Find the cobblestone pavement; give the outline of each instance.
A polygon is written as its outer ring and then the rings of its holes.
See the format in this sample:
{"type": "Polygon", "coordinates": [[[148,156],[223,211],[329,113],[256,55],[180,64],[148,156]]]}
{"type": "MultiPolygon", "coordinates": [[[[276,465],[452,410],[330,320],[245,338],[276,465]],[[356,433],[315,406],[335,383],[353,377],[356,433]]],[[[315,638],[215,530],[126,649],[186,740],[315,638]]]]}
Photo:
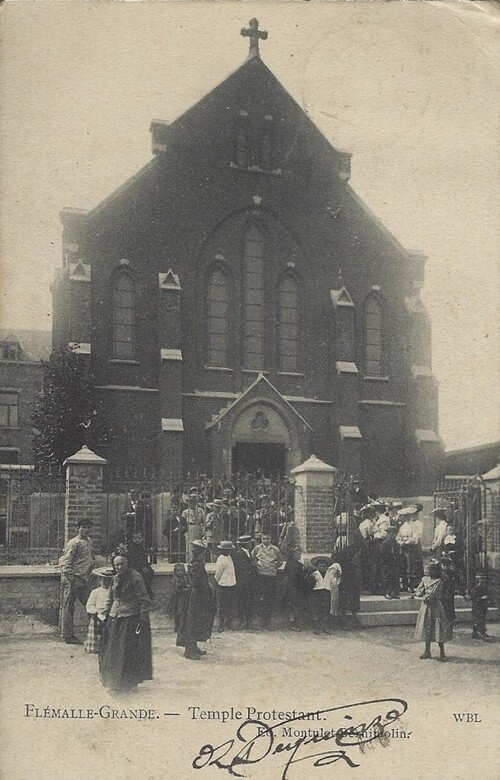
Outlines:
{"type": "MultiPolygon", "coordinates": [[[[289,768],[286,778],[385,778],[405,775],[413,780],[435,775],[442,779],[493,777],[500,758],[497,745],[500,720],[497,701],[500,664],[500,625],[490,623],[491,643],[472,640],[470,626],[459,626],[448,648],[449,663],[418,660],[422,646],[413,642],[411,627],[376,628],[318,636],[284,631],[216,634],[206,648],[209,654],[199,662],[185,661],[169,630],[153,632],[155,678],[127,696],[113,697],[99,685],[96,656],[87,656],[81,647],[63,645],[55,634],[25,637],[13,632],[0,649],[2,692],[0,719],[3,746],[0,776],[9,780],[31,780],[36,776],[53,780],[79,780],[90,776],[109,779],[150,778],[230,777],[225,770],[209,767],[200,772],[190,766],[200,747],[210,740],[215,746],[234,736],[240,722],[202,719],[201,712],[240,711],[243,719],[257,711],[296,710],[311,712],[382,698],[404,698],[409,709],[394,726],[409,737],[393,732],[389,741],[377,741],[362,752],[356,746],[349,754],[360,767],[352,770],[344,760],[316,769],[311,758],[289,768]],[[25,707],[78,708],[99,713],[92,718],[34,718],[34,709],[25,707]],[[140,720],[110,716],[131,710],[154,710],[153,719],[140,720]],[[456,717],[471,712],[469,721],[456,717]]],[[[253,778],[282,778],[284,760],[275,756],[238,772],[253,778]]],[[[321,725],[308,723],[306,727],[316,729],[321,725]]]]}

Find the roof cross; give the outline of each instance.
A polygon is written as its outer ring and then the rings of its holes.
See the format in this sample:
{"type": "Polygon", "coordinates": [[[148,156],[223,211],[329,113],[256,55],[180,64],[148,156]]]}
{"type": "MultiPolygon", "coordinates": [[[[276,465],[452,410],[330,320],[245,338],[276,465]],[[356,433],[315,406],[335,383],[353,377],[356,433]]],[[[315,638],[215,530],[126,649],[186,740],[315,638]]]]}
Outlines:
{"type": "Polygon", "coordinates": [[[259,39],[266,40],[268,36],[267,31],[258,30],[259,24],[258,19],[254,18],[249,21],[249,28],[241,28],[241,36],[250,38],[250,44],[248,58],[256,57],[260,59],[259,48],[259,39]]]}

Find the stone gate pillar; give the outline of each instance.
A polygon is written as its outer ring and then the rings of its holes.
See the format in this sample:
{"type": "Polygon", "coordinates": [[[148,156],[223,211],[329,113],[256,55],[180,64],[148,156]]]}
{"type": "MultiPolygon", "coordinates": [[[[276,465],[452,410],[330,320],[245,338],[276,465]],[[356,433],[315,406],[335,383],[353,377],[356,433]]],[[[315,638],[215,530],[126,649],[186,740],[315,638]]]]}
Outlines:
{"type": "Polygon", "coordinates": [[[69,457],[64,462],[66,473],[65,513],[64,543],[77,534],[77,521],[82,518],[87,518],[92,521],[91,536],[95,546],[96,553],[100,553],[102,544],[102,536],[103,468],[107,461],[94,453],[87,446],[83,446],[80,451],[69,457]]]}
{"type": "Polygon", "coordinates": [[[303,551],[309,553],[330,553],[333,546],[333,524],[334,486],[337,469],[328,465],[313,455],[300,466],[292,469],[291,473],[295,479],[295,520],[301,535],[303,551]]]}

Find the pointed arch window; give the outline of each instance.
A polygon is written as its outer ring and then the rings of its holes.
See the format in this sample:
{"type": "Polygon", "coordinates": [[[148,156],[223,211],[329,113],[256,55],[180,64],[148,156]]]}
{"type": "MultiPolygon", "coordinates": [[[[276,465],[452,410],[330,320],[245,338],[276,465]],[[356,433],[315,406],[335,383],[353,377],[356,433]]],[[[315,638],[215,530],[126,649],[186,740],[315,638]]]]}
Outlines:
{"type": "Polygon", "coordinates": [[[368,376],[381,376],[385,375],[384,354],[384,312],[382,304],[377,297],[372,296],[367,299],[365,306],[365,374],[368,376]]]}
{"type": "Polygon", "coordinates": [[[225,368],[228,364],[229,324],[229,286],[226,274],[220,269],[216,269],[209,274],[207,288],[208,313],[207,324],[207,365],[225,368]]]}
{"type": "Polygon", "coordinates": [[[257,226],[253,225],[247,231],[244,238],[243,259],[243,310],[244,314],[243,337],[244,368],[262,370],[264,366],[264,326],[265,322],[264,309],[264,237],[257,226]]]}
{"type": "Polygon", "coordinates": [[[286,275],[279,286],[278,297],[279,346],[279,370],[285,372],[298,372],[299,324],[299,296],[298,285],[293,276],[286,275]]]}
{"type": "Polygon", "coordinates": [[[134,359],[135,353],[135,288],[134,283],[128,274],[124,273],[120,273],[115,279],[113,287],[113,357],[116,359],[134,359]]]}

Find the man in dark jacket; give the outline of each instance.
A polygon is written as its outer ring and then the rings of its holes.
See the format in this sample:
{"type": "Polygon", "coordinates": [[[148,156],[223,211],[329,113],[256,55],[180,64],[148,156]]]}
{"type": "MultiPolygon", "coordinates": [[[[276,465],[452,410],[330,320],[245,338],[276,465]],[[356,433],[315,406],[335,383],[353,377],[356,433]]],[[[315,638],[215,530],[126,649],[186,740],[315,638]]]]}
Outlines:
{"type": "Polygon", "coordinates": [[[237,549],[232,555],[236,578],[237,608],[240,628],[249,630],[253,630],[254,591],[255,575],[255,567],[250,554],[253,539],[248,535],[241,535],[237,541],[237,549]]]}
{"type": "Polygon", "coordinates": [[[397,528],[391,525],[387,530],[387,536],[382,542],[380,546],[380,567],[382,578],[382,582],[386,599],[399,599],[399,580],[400,558],[400,547],[396,540],[397,528]]]}

